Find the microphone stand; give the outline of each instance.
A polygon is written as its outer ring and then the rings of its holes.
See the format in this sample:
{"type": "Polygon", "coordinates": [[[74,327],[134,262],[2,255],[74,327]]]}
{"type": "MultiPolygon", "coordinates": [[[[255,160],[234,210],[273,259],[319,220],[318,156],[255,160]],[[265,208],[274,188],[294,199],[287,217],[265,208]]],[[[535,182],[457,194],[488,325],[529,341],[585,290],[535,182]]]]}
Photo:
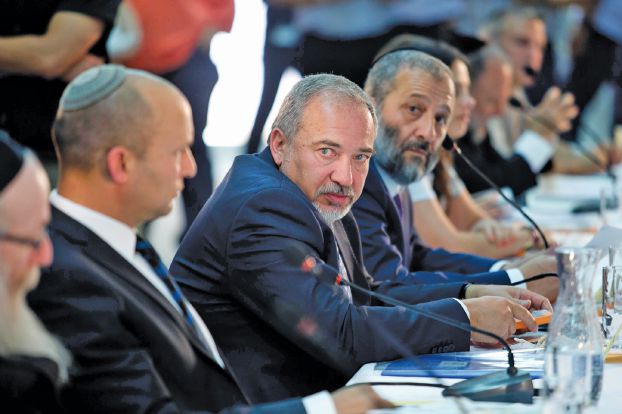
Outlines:
{"type": "MultiPolygon", "coordinates": [[[[514,97],[511,97],[508,102],[510,106],[520,110],[523,114],[546,129],[556,134],[557,134],[557,129],[551,124],[528,113],[521,102],[514,97]]],[[[576,140],[576,143],[582,155],[600,169],[604,169],[604,171],[607,175],[612,176],[609,163],[607,165],[603,166],[599,160],[594,157],[594,156],[580,141],[576,140]]],[[[598,143],[598,138],[593,134],[591,129],[584,128],[582,124],[578,124],[578,128],[591,138],[594,142],[598,143]]]]}
{"type": "Polygon", "coordinates": [[[468,158],[463,154],[461,148],[448,136],[446,136],[442,143],[443,148],[448,151],[453,151],[481,178],[490,186],[507,202],[519,212],[534,228],[539,234],[542,239],[545,249],[549,249],[549,244],[544,233],[534,220],[513,200],[503,193],[497,184],[493,181],[468,158]]]}
{"type": "Polygon", "coordinates": [[[338,274],[334,277],[326,274],[326,270],[318,265],[315,258],[306,254],[300,246],[292,244],[285,249],[285,255],[290,262],[300,266],[305,271],[310,272],[323,281],[341,286],[345,286],[379,300],[385,303],[406,309],[428,318],[468,332],[476,332],[493,338],[501,343],[508,353],[508,369],[503,371],[465,380],[448,387],[443,392],[443,396],[462,396],[475,401],[516,402],[532,405],[534,392],[532,379],[528,372],[518,370],[515,366],[514,356],[508,343],[501,337],[493,333],[424,309],[418,306],[406,303],[386,295],[375,292],[352,283],[338,274]]]}
{"type": "MultiPolygon", "coordinates": [[[[593,154],[585,147],[581,141],[575,139],[575,142],[582,155],[604,172],[612,181],[613,192],[613,203],[606,202],[606,208],[614,208],[618,206],[617,188],[617,177],[612,171],[609,155],[604,167],[599,160],[595,158],[593,154]]],[[[514,97],[511,97],[509,101],[510,106],[519,109],[524,115],[553,133],[557,133],[555,126],[528,113],[521,102],[514,97]]],[[[594,143],[599,144],[599,139],[596,133],[590,128],[579,123],[577,128],[590,137],[594,143]]],[[[588,204],[576,207],[576,212],[586,212],[593,211],[593,209],[600,209],[600,203],[596,206],[592,205],[592,203],[586,203],[588,204]]]]}

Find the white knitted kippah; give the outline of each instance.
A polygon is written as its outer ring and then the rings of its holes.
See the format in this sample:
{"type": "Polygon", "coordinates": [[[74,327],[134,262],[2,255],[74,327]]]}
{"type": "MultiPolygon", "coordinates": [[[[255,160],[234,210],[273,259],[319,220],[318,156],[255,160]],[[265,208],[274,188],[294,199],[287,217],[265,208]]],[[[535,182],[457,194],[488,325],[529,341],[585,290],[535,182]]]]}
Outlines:
{"type": "Polygon", "coordinates": [[[64,91],[60,101],[59,108],[63,111],[75,111],[87,108],[99,102],[111,94],[122,85],[130,71],[123,66],[114,64],[107,64],[94,67],[84,72],[77,77],[68,85],[64,91]]]}

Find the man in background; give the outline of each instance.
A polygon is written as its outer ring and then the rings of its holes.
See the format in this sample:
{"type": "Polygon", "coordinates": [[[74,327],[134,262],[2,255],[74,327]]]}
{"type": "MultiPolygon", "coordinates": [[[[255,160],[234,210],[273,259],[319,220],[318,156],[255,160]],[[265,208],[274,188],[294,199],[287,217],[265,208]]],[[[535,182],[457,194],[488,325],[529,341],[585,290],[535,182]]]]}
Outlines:
{"type": "MultiPolygon", "coordinates": [[[[493,52],[494,48],[478,52],[474,57],[472,64],[473,94],[478,102],[475,109],[470,135],[461,141],[464,154],[470,159],[499,186],[511,188],[515,196],[520,196],[525,191],[535,185],[535,176],[552,166],[561,171],[580,163],[585,164],[587,159],[579,154],[573,155],[567,144],[560,143],[558,135],[570,129],[572,120],[579,114],[571,93],[563,93],[556,87],[549,88],[540,102],[535,106],[529,101],[525,89],[533,85],[542,67],[547,40],[546,24],[536,9],[529,7],[512,7],[493,16],[483,28],[483,34],[492,46],[498,48],[502,52],[493,52]],[[508,74],[500,74],[497,63],[489,64],[490,60],[506,60],[504,72],[510,71],[508,84],[508,74]],[[520,156],[523,164],[518,170],[513,168],[515,156],[520,156]],[[485,70],[485,75],[478,83],[478,79],[485,70]],[[490,77],[497,76],[496,84],[490,77]],[[505,163],[504,159],[510,159],[510,163],[505,163]],[[514,104],[508,105],[510,98],[514,104]]],[[[459,157],[456,161],[456,168],[470,192],[476,192],[489,189],[489,185],[475,174],[459,157]]]]}

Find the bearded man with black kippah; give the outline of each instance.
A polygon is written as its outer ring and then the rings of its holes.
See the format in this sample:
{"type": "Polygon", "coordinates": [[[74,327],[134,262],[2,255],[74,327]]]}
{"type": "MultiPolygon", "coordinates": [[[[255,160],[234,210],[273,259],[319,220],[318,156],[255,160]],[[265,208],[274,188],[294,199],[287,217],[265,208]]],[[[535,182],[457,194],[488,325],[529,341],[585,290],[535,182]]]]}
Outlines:
{"type": "Polygon", "coordinates": [[[40,267],[48,266],[52,260],[52,248],[46,229],[51,214],[47,198],[49,191],[49,182],[41,165],[32,152],[26,150],[5,134],[0,133],[0,373],[0,406],[11,412],[55,412],[60,406],[56,399],[58,389],[67,379],[71,358],[67,350],[47,331],[26,303],[26,294],[38,284],[40,267]]]}

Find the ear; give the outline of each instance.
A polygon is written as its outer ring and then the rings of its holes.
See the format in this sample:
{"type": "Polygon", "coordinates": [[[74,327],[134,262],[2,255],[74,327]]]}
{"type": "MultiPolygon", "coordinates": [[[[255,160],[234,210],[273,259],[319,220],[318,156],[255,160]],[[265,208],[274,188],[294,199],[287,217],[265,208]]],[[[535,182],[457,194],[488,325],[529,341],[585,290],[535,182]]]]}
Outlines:
{"type": "Polygon", "coordinates": [[[283,162],[285,158],[285,154],[288,149],[289,143],[286,136],[281,130],[277,128],[272,131],[269,137],[269,145],[272,156],[276,164],[280,167],[283,162]]]}
{"type": "Polygon", "coordinates": [[[106,166],[108,175],[113,182],[119,184],[124,184],[128,182],[130,178],[130,174],[134,167],[135,161],[135,157],[128,148],[117,146],[109,150],[106,156],[106,166]]]}

